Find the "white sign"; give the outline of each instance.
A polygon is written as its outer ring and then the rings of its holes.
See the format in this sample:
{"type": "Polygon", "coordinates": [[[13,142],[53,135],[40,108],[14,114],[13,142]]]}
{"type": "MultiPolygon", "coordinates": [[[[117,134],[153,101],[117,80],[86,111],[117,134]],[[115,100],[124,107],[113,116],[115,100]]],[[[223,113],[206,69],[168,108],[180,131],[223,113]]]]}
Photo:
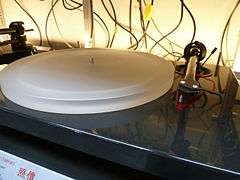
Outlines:
{"type": "Polygon", "coordinates": [[[73,179],[53,171],[33,163],[23,159],[16,156],[0,150],[0,180],[51,180],[73,180],[73,179]]]}

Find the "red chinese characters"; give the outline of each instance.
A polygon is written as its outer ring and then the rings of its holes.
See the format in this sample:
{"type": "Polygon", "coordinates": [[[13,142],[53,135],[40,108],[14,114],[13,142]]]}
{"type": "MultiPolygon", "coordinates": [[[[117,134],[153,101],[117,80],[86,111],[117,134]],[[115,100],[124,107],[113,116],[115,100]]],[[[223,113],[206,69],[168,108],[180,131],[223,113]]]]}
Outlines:
{"type": "Polygon", "coordinates": [[[36,176],[35,172],[30,170],[29,172],[24,168],[20,168],[17,175],[18,176],[24,179],[29,180],[34,180],[35,176],[36,176]]]}
{"type": "Polygon", "coordinates": [[[18,172],[17,176],[19,176],[25,179],[26,172],[27,170],[23,168],[20,168],[18,172]]]}
{"type": "Polygon", "coordinates": [[[30,172],[27,174],[27,180],[34,180],[35,174],[36,173],[32,171],[28,171],[30,172]]]}

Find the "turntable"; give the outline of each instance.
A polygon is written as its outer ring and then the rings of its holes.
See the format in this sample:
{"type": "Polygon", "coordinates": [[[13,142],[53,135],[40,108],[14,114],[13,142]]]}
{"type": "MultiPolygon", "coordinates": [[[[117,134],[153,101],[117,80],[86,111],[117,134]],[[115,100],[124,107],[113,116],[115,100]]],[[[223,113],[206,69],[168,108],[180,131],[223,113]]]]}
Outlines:
{"type": "MultiPolygon", "coordinates": [[[[209,95],[209,101],[206,105],[206,109],[197,107],[189,112],[189,119],[183,123],[177,120],[179,113],[176,108],[175,94],[171,87],[179,82],[177,78],[173,83],[174,69],[171,63],[153,55],[138,52],[104,49],[70,49],[38,54],[21,59],[5,67],[0,73],[1,94],[0,107],[0,125],[41,139],[79,152],[83,152],[90,155],[158,176],[175,178],[180,176],[184,178],[196,175],[196,179],[202,179],[208,177],[215,177],[219,179],[229,177],[234,178],[238,176],[238,170],[239,150],[235,148],[238,143],[237,132],[233,130],[235,126],[230,116],[231,102],[226,98],[222,104],[213,105],[218,99],[209,95]],[[211,133],[206,132],[202,125],[203,118],[205,123],[213,123],[215,128],[210,129],[211,133]],[[221,159],[211,159],[211,155],[217,148],[220,152],[221,159]],[[213,122],[212,117],[221,110],[221,120],[213,122]],[[194,147],[199,138],[202,142],[198,147],[201,151],[194,147]],[[215,109],[210,112],[206,110],[214,105],[215,109]],[[221,144],[214,147],[211,142],[221,144]],[[205,137],[209,143],[203,143],[205,137]],[[226,123],[222,127],[221,123],[226,123]]],[[[232,92],[230,100],[234,97],[234,78],[229,72],[228,90],[232,92]]],[[[14,151],[5,147],[10,152],[14,151]]]]}
{"type": "Polygon", "coordinates": [[[24,112],[31,115],[35,114],[36,118],[43,117],[47,121],[51,122],[52,116],[56,124],[57,123],[61,124],[60,120],[66,121],[68,125],[71,121],[67,118],[73,118],[75,125],[71,128],[79,128],[84,129],[100,127],[111,126],[115,123],[120,123],[122,118],[115,118],[123,113],[128,112],[128,116],[133,120],[139,106],[147,106],[152,101],[156,101],[171,88],[173,81],[174,68],[171,63],[155,56],[143,53],[117,50],[101,49],[73,49],[71,50],[62,50],[49,52],[27,57],[12,63],[1,71],[0,76],[1,91],[6,99],[8,107],[12,107],[19,112],[24,112]],[[131,115],[131,109],[134,115],[131,115]]]}

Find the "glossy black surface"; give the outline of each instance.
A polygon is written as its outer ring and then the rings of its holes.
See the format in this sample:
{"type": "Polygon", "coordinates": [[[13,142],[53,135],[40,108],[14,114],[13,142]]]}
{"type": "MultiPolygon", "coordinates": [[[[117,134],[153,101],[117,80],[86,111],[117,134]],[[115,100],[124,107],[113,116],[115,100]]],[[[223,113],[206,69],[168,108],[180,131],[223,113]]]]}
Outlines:
{"type": "Polygon", "coordinates": [[[155,180],[155,179],[164,180],[152,175],[148,174],[107,161],[93,157],[77,151],[39,139],[7,128],[0,127],[0,149],[4,151],[44,167],[74,179],[80,180],[84,179],[111,180],[120,180],[124,179],[129,180],[135,179],[139,177],[142,179],[155,180]]]}
{"type": "MultiPolygon", "coordinates": [[[[175,101],[176,87],[174,87],[164,96],[153,102],[143,106],[125,111],[121,111],[114,113],[100,115],[99,120],[104,121],[104,116],[109,119],[114,119],[115,123],[110,126],[106,126],[99,128],[95,127],[91,129],[85,130],[81,127],[81,119],[88,118],[89,120],[98,118],[98,114],[87,116],[67,116],[56,114],[44,113],[23,108],[12,103],[2,97],[0,116],[0,124],[53,142],[59,144],[102,158],[159,176],[174,178],[181,176],[186,179],[191,179],[191,176],[196,176],[195,179],[209,178],[230,179],[240,179],[240,155],[239,142],[240,118],[240,105],[236,102],[232,105],[236,90],[236,82],[232,76],[224,88],[228,91],[222,94],[223,98],[221,104],[218,96],[206,93],[206,96],[202,96],[190,109],[184,112],[177,111],[175,107],[175,101]]],[[[203,88],[206,83],[205,80],[199,80],[203,88]]],[[[175,85],[176,85],[180,78],[176,78],[175,85]]],[[[228,77],[228,72],[223,75],[228,77]]]]}

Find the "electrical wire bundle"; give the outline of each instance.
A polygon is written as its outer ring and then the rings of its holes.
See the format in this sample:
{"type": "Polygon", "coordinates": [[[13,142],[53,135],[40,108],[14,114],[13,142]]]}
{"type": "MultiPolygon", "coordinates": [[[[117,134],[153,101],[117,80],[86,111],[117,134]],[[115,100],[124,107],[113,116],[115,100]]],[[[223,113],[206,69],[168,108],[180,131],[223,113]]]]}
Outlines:
{"type": "MultiPolygon", "coordinates": [[[[111,0],[108,0],[109,4],[110,4],[113,15],[111,14],[109,9],[108,9],[104,0],[101,0],[102,4],[103,4],[104,8],[111,19],[115,24],[114,28],[114,32],[112,40],[113,43],[113,40],[116,35],[116,30],[118,26],[130,34],[130,45],[131,45],[128,49],[134,48],[135,51],[139,46],[139,44],[142,40],[144,45],[145,43],[145,48],[147,48],[147,38],[149,38],[153,41],[155,42],[154,47],[151,48],[150,53],[156,45],[158,45],[169,54],[173,55],[175,58],[176,54],[172,53],[159,43],[163,40],[166,39],[173,44],[178,46],[178,47],[182,48],[182,47],[173,42],[166,38],[171,34],[177,29],[181,22],[183,17],[183,11],[181,14],[182,17],[179,19],[181,19],[179,25],[172,31],[162,37],[160,41],[155,40],[152,36],[147,33],[147,30],[149,27],[151,21],[153,23],[155,28],[162,34],[159,30],[156,24],[153,19],[152,17],[150,22],[149,20],[145,23],[143,17],[142,6],[143,8],[142,0],[138,0],[139,7],[140,21],[142,31],[142,35],[139,39],[134,35],[132,25],[132,11],[133,1],[131,0],[129,2],[129,26],[124,25],[117,20],[116,13],[115,9],[111,0]],[[133,42],[133,38],[135,42],[134,44],[133,42]]],[[[180,0],[182,5],[187,11],[190,15],[192,19],[194,28],[192,40],[190,41],[193,41],[195,36],[196,30],[196,24],[193,16],[191,12],[183,1],[184,0],[180,0]]],[[[151,0],[151,5],[153,5],[155,0],[151,0]]],[[[143,1],[146,7],[146,1],[144,0],[143,1]]]]}
{"type": "MultiPolygon", "coordinates": [[[[109,0],[108,1],[110,4],[111,5],[114,16],[113,17],[106,5],[104,1],[105,0],[101,0],[103,6],[105,10],[111,19],[115,24],[115,29],[118,26],[122,29],[129,33],[134,39],[136,43],[132,45],[129,47],[127,48],[129,49],[133,48],[135,51],[138,47],[138,43],[139,43],[137,38],[129,29],[124,27],[121,23],[119,23],[116,16],[116,12],[112,2],[113,1],[109,0]]],[[[115,33],[114,36],[116,35],[115,33]]]]}
{"type": "Polygon", "coordinates": [[[181,4],[181,9],[180,18],[178,24],[168,33],[161,38],[153,45],[149,51],[151,53],[154,48],[157,44],[158,43],[159,43],[173,33],[178,29],[182,22],[183,18],[183,8],[185,8],[190,16],[192,20],[193,24],[193,33],[192,38],[190,42],[193,42],[195,37],[196,31],[196,23],[192,13],[191,12],[184,2],[184,0],[180,0],[181,4]]]}
{"type": "MultiPolygon", "coordinates": [[[[48,21],[51,13],[52,13],[54,20],[56,26],[59,34],[61,37],[63,41],[69,48],[73,48],[73,46],[65,40],[65,39],[59,27],[55,13],[54,9],[58,2],[59,4],[60,0],[56,0],[54,3],[54,0],[52,0],[51,3],[51,7],[48,13],[47,18],[45,24],[45,32],[47,41],[50,47],[53,48],[53,47],[49,39],[48,34],[48,21]]],[[[82,4],[75,1],[74,0],[70,0],[70,2],[69,2],[66,0],[62,0],[62,4],[65,9],[70,10],[70,11],[80,9],[78,8],[82,7],[82,4]]]]}
{"type": "MultiPolygon", "coordinates": [[[[45,25],[45,31],[47,40],[50,47],[52,47],[52,45],[50,41],[49,42],[48,31],[48,24],[49,18],[51,13],[53,13],[55,23],[59,33],[65,44],[70,48],[72,48],[72,45],[68,45],[70,44],[66,42],[61,32],[57,22],[55,13],[54,12],[54,8],[59,1],[60,3],[60,0],[56,0],[57,1],[53,2],[54,0],[52,0],[52,2],[50,10],[49,10],[45,25]]],[[[107,40],[106,47],[109,47],[110,41],[110,33],[108,28],[105,22],[98,13],[94,12],[93,11],[94,17],[94,21],[96,21],[104,31],[107,40]]],[[[72,0],[69,2],[66,0],[62,0],[62,4],[65,10],[74,11],[74,10],[78,10],[81,12],[84,10],[80,9],[82,7],[82,3],[77,2],[72,0]],[[73,3],[70,3],[71,2],[73,3]]]]}
{"type": "MultiPolygon", "coordinates": [[[[97,13],[93,11],[94,17],[94,21],[96,21],[105,33],[106,39],[106,47],[112,48],[117,34],[118,28],[122,29],[130,35],[130,46],[127,48],[130,49],[136,50],[141,46],[138,44],[142,42],[142,45],[145,45],[145,49],[148,49],[148,39],[154,42],[154,45],[150,48],[149,52],[151,52],[157,45],[165,51],[167,52],[167,55],[171,55],[174,57],[180,58],[182,57],[181,53],[174,51],[172,45],[176,45],[177,47],[182,48],[183,47],[175,43],[168,39],[168,36],[177,30],[181,23],[183,18],[183,9],[186,9],[190,16],[193,22],[193,35],[191,41],[193,41],[195,36],[196,30],[196,23],[193,16],[191,12],[186,5],[183,0],[180,0],[181,4],[181,12],[179,22],[174,29],[167,34],[163,35],[155,22],[153,16],[149,19],[144,19],[143,10],[147,5],[146,0],[138,0],[137,2],[139,6],[139,20],[141,27],[141,34],[139,38],[134,34],[134,31],[139,31],[132,27],[132,16],[133,0],[129,0],[129,25],[125,25],[119,22],[117,15],[116,10],[113,4],[112,0],[100,0],[102,5],[107,14],[114,23],[114,27],[112,35],[110,35],[110,30],[103,18],[97,13]],[[158,31],[160,35],[162,35],[161,39],[156,40],[147,32],[150,26],[152,24],[154,28],[158,31]],[[161,41],[166,40],[170,42],[171,48],[170,52],[165,46],[161,45],[161,41]],[[107,6],[106,2],[111,6],[107,6]]],[[[53,50],[53,45],[49,38],[48,27],[49,21],[51,14],[52,14],[55,25],[60,36],[63,41],[69,48],[75,47],[65,39],[62,32],[57,20],[57,16],[54,10],[57,4],[61,2],[62,6],[65,10],[72,11],[78,10],[82,12],[82,3],[76,0],[51,0],[51,6],[48,12],[45,23],[45,33],[47,42],[53,50]]],[[[40,45],[42,45],[42,36],[40,28],[36,22],[28,12],[21,6],[17,0],[14,0],[29,17],[30,17],[37,27],[40,35],[40,45]]],[[[154,4],[154,0],[150,0],[150,4],[153,8],[154,4]]]]}
{"type": "MultiPolygon", "coordinates": [[[[53,49],[53,46],[50,40],[49,41],[48,28],[48,24],[51,13],[52,13],[56,27],[60,36],[63,41],[69,48],[73,48],[73,44],[72,46],[69,42],[67,42],[62,33],[58,24],[56,15],[54,11],[54,7],[61,1],[59,0],[51,0],[51,7],[49,11],[48,12],[45,23],[45,33],[47,42],[49,46],[53,49]]],[[[105,22],[98,13],[94,12],[93,12],[96,17],[94,19],[100,26],[104,31],[106,35],[107,41],[106,47],[109,47],[110,42],[110,33],[108,28],[105,22]]],[[[74,0],[61,0],[62,2],[63,7],[67,10],[73,11],[74,10],[78,10],[82,11],[80,8],[82,7],[82,3],[78,2],[74,0]]],[[[17,5],[22,9],[33,22],[36,26],[40,36],[39,45],[42,46],[43,44],[43,39],[40,27],[36,21],[28,11],[16,0],[14,0],[17,5]]]]}

